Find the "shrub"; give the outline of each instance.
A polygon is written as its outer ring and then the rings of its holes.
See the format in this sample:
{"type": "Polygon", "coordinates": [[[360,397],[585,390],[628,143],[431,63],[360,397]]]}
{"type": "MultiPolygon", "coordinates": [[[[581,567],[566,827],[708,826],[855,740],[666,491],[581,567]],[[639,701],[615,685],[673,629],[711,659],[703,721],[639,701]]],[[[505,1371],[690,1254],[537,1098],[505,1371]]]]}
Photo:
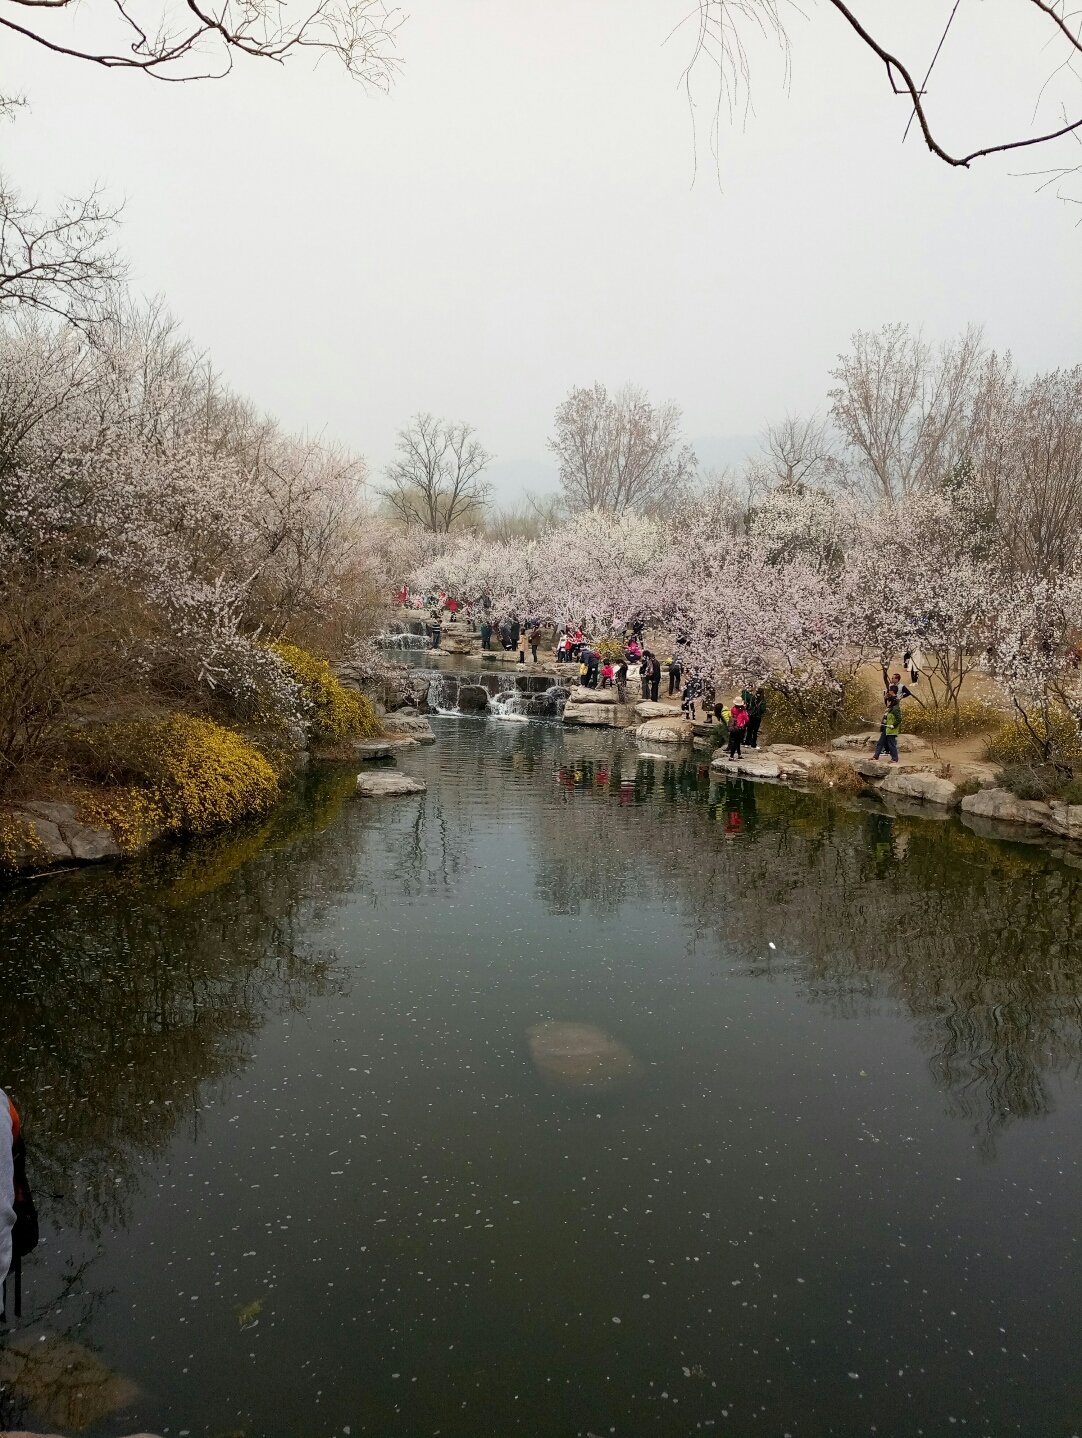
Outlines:
{"type": "Polygon", "coordinates": [[[622,640],[612,637],[608,637],[601,640],[594,646],[601,657],[602,662],[610,661],[617,665],[624,660],[626,650],[622,640]]]}
{"type": "Polygon", "coordinates": [[[986,756],[990,761],[1008,765],[1044,762],[1044,743],[1050,740],[1050,753],[1065,760],[1082,760],[1082,740],[1073,717],[1062,710],[1052,710],[1047,726],[1038,717],[1032,720],[1033,733],[1020,718],[1002,725],[991,737],[986,747],[986,756]]]}
{"type": "Polygon", "coordinates": [[[334,674],[328,662],[294,645],[279,643],[270,647],[300,684],[309,716],[308,725],[310,735],[314,743],[333,746],[352,739],[373,737],[381,732],[378,718],[369,700],[364,696],[343,686],[334,674]]]}
{"type": "Polygon", "coordinates": [[[1001,772],[1000,783],[1022,800],[1030,800],[1078,802],[1072,795],[1082,793],[1082,783],[1071,769],[1051,764],[1018,763],[1007,765],[1001,772]]]}
{"type": "Polygon", "coordinates": [[[866,786],[864,780],[852,765],[842,760],[831,758],[824,764],[811,767],[807,774],[807,782],[812,785],[844,794],[853,794],[861,792],[866,786]]]}
{"type": "Polygon", "coordinates": [[[87,820],[110,827],[122,848],[132,851],[160,833],[206,834],[270,808],[278,796],[278,778],[270,763],[254,745],[238,734],[208,720],[185,715],[174,715],[163,718],[108,725],[81,736],[75,755],[85,774],[108,784],[111,792],[87,800],[83,807],[87,820]]]}
{"type": "Polygon", "coordinates": [[[957,737],[976,734],[999,728],[1003,721],[1003,711],[995,706],[984,701],[967,699],[960,702],[956,713],[953,707],[924,707],[911,700],[903,700],[904,728],[914,734],[926,737],[957,737]]]}
{"type": "Polygon", "coordinates": [[[840,693],[825,686],[806,690],[798,697],[788,695],[767,685],[767,707],[762,726],[770,741],[809,745],[825,743],[834,735],[869,723],[870,698],[865,687],[855,679],[843,685],[840,693]]]}

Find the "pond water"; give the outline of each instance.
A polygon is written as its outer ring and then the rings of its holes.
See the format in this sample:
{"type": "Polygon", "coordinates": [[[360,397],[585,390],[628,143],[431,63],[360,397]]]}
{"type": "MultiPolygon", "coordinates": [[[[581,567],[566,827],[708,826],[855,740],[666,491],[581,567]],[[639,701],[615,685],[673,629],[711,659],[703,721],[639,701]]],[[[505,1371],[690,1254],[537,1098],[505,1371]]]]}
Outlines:
{"type": "Polygon", "coordinates": [[[775,786],[712,783],[702,758],[642,760],[625,737],[537,723],[436,719],[439,743],[402,760],[431,786],[421,800],[357,801],[350,772],[315,772],[265,824],[133,863],[23,883],[0,893],[3,983],[0,1076],[25,1111],[43,1240],[24,1268],[24,1313],[0,1358],[0,1425],[107,1434],[402,1435],[874,1434],[1075,1435],[1082,1413],[1078,1337],[1082,1308],[1082,871],[1046,848],[980,838],[957,824],[840,807],[775,786]]]}

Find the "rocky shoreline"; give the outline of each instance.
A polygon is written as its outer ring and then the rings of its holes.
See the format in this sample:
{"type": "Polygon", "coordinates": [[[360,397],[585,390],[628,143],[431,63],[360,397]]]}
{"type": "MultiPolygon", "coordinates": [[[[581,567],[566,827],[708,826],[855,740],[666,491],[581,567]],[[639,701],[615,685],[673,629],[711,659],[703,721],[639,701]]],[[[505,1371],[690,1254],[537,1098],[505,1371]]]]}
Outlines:
{"type": "MultiPolygon", "coordinates": [[[[804,788],[832,789],[831,771],[845,765],[889,812],[944,817],[957,812],[967,827],[991,837],[1082,839],[1082,805],[1021,799],[1001,785],[998,766],[984,762],[943,763],[926,742],[914,735],[900,735],[901,758],[897,765],[874,760],[875,731],[836,737],[827,750],[769,742],[732,760],[722,748],[711,752],[710,770],[719,779],[729,775],[804,788]]],[[[1,812],[4,871],[10,877],[58,872],[75,866],[134,856],[120,847],[112,831],[80,820],[76,805],[58,800],[33,800],[14,805],[1,812]]],[[[349,755],[334,755],[336,761],[353,760],[363,766],[357,780],[357,793],[367,798],[424,793],[424,783],[390,767],[400,753],[437,739],[427,716],[426,695],[404,666],[383,679],[379,696],[373,695],[370,681],[363,686],[376,703],[384,733],[377,739],[354,741],[349,755]]],[[[562,716],[565,726],[619,729],[643,744],[676,746],[709,744],[714,724],[688,720],[675,702],[642,700],[620,703],[615,689],[570,688],[562,716]]],[[[576,666],[538,666],[536,671],[567,680],[576,666]]],[[[361,689],[360,677],[346,672],[341,679],[361,689]]],[[[136,853],[147,849],[157,836],[151,835],[136,853]]],[[[299,767],[310,757],[304,752],[299,767]]]]}

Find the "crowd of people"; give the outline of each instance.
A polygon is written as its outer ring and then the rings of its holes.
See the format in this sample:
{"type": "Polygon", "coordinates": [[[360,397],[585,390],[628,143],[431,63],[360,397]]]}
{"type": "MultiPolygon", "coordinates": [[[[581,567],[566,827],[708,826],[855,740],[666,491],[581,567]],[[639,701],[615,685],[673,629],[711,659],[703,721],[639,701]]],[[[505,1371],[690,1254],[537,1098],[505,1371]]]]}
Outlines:
{"type": "MultiPolygon", "coordinates": [[[[714,686],[703,674],[685,671],[678,644],[674,651],[663,658],[646,647],[642,623],[630,624],[621,638],[596,643],[587,638],[581,625],[566,625],[556,633],[553,655],[557,664],[577,664],[579,684],[587,688],[615,688],[619,704],[627,703],[628,683],[638,680],[641,700],[658,702],[663,675],[668,674],[668,699],[680,698],[682,715],[694,723],[712,723],[730,759],[740,758],[744,747],[756,748],[767,705],[765,687],[746,688],[728,704],[717,698],[714,686]]],[[[393,596],[399,605],[427,610],[431,646],[438,649],[444,621],[457,623],[460,612],[470,627],[479,629],[482,651],[492,651],[494,640],[504,651],[518,651],[518,662],[524,664],[527,647],[535,664],[539,663],[538,650],[544,638],[540,619],[493,615],[487,596],[463,605],[442,591],[432,595],[414,596],[404,589],[393,596]]],[[[908,698],[921,702],[909,686],[919,681],[918,657],[908,652],[902,657],[905,674],[882,669],[884,688],[880,735],[873,757],[878,760],[885,754],[890,763],[899,763],[898,739],[902,729],[901,700],[908,698]]]]}

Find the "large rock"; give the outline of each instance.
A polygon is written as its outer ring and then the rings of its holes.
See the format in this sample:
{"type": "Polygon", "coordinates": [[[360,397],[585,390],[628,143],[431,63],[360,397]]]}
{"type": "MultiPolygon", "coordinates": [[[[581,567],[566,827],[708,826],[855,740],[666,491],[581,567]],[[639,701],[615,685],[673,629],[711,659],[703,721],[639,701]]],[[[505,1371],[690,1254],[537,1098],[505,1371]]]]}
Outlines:
{"type": "Polygon", "coordinates": [[[481,684],[464,684],[459,687],[457,699],[457,706],[460,712],[467,713],[480,713],[486,711],[489,706],[489,697],[488,692],[481,684]]]}
{"type": "Polygon", "coordinates": [[[75,806],[69,803],[54,801],[29,801],[21,805],[22,810],[45,820],[49,823],[57,826],[67,823],[77,823],[77,816],[75,806]]]}
{"type": "Polygon", "coordinates": [[[745,756],[739,759],[730,759],[726,750],[719,750],[711,761],[711,769],[717,773],[729,773],[744,777],[768,779],[778,779],[782,777],[782,769],[778,760],[769,758],[762,752],[751,751],[745,756]]]}
{"type": "Polygon", "coordinates": [[[48,868],[72,859],[71,848],[64,838],[58,825],[29,812],[16,811],[0,814],[0,866],[17,872],[27,870],[48,868]]]}
{"type": "Polygon", "coordinates": [[[636,715],[643,721],[660,718],[680,717],[681,709],[679,704],[671,704],[655,701],[646,700],[635,703],[634,707],[636,715]]]}
{"type": "Polygon", "coordinates": [[[678,715],[665,718],[659,718],[646,721],[638,725],[634,732],[636,738],[657,743],[673,743],[690,742],[694,735],[694,728],[691,721],[678,715]]]}
{"type": "Polygon", "coordinates": [[[1022,800],[1007,790],[1000,788],[991,788],[964,797],[961,802],[962,812],[984,818],[1005,822],[1043,828],[1047,827],[1052,817],[1052,808],[1042,801],[1022,800]]]}
{"type": "Polygon", "coordinates": [[[611,705],[617,703],[617,694],[614,687],[596,688],[579,685],[574,685],[571,690],[569,696],[569,701],[578,704],[607,704],[611,705]]]}
{"type": "Polygon", "coordinates": [[[913,773],[932,772],[934,765],[929,761],[900,760],[898,764],[894,764],[885,757],[877,761],[870,757],[845,751],[835,752],[834,757],[851,765],[860,776],[873,782],[877,782],[887,777],[889,773],[906,772],[913,773]]]}
{"type": "Polygon", "coordinates": [[[70,847],[72,857],[83,862],[93,862],[120,856],[121,852],[112,833],[106,829],[93,827],[76,823],[63,823],[59,826],[61,834],[70,847]]]}
{"type": "Polygon", "coordinates": [[[959,799],[957,787],[949,780],[927,773],[894,769],[880,783],[879,794],[950,807],[957,806],[959,799]]]}
{"type": "Polygon", "coordinates": [[[1045,824],[1049,831],[1062,837],[1082,840],[1082,805],[1070,805],[1054,801],[1050,806],[1051,813],[1045,824]]]}
{"type": "MultiPolygon", "coordinates": [[[[831,748],[835,750],[874,750],[879,738],[878,729],[862,733],[838,736],[831,741],[831,748]]],[[[899,753],[913,752],[927,748],[926,741],[913,734],[902,733],[898,736],[898,747],[899,753]]]]}
{"type": "Polygon", "coordinates": [[[421,743],[435,743],[435,735],[426,716],[404,716],[400,714],[388,714],[382,722],[386,735],[409,737],[421,743]]]}
{"type": "Polygon", "coordinates": [[[470,634],[466,633],[461,634],[452,632],[446,627],[442,631],[440,649],[449,654],[462,656],[471,654],[474,649],[474,639],[470,634]]]}
{"type": "Polygon", "coordinates": [[[423,780],[396,771],[392,772],[365,772],[357,776],[357,793],[364,797],[391,797],[417,794],[426,792],[427,786],[423,780]]]}
{"type": "Polygon", "coordinates": [[[588,1090],[608,1089],[634,1076],[639,1070],[633,1055],[626,1047],[593,1025],[569,1022],[549,1022],[532,1026],[528,1032],[531,1057],[538,1070],[549,1080],[562,1086],[588,1090]]]}
{"type": "Polygon", "coordinates": [[[982,789],[999,787],[1001,771],[997,765],[984,762],[972,761],[952,765],[952,772],[955,776],[958,783],[976,782],[982,789]]]}
{"type": "MultiPolygon", "coordinates": [[[[398,746],[386,741],[370,740],[354,741],[352,748],[354,756],[361,760],[368,761],[386,760],[392,758],[398,746]]],[[[410,741],[411,747],[415,741],[410,741]]]]}
{"type": "Polygon", "coordinates": [[[802,746],[781,743],[760,747],[762,748],[744,748],[745,759],[759,757],[779,762],[783,776],[801,776],[828,763],[826,756],[802,746]]]}
{"type": "Polygon", "coordinates": [[[562,711],[564,724],[584,726],[624,728],[634,725],[636,716],[631,705],[610,704],[576,703],[569,700],[562,711]]]}

